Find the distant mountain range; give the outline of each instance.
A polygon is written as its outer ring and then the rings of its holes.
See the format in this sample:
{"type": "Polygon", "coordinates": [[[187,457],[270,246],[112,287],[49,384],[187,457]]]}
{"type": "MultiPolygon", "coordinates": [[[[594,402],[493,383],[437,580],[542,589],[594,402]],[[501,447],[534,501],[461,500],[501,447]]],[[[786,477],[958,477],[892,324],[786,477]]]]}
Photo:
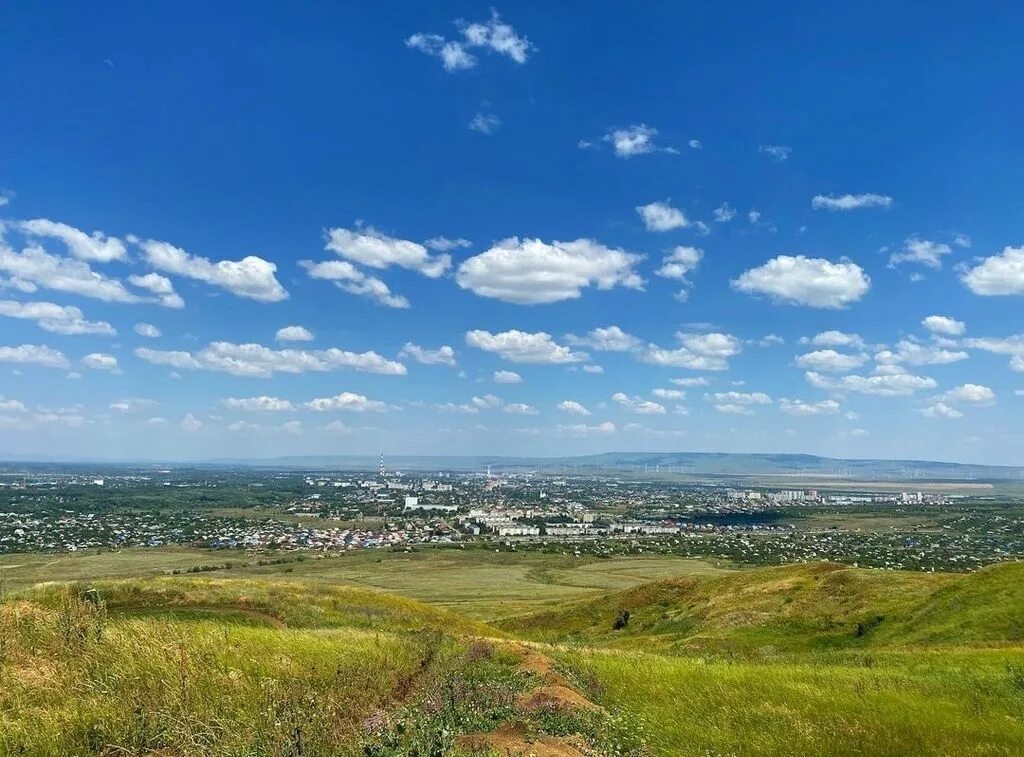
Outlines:
{"type": "MultiPolygon", "coordinates": [[[[668,453],[614,452],[593,455],[543,458],[538,457],[468,456],[386,456],[387,469],[394,471],[417,470],[485,471],[489,465],[493,472],[524,471],[581,473],[645,472],[716,476],[802,475],[863,480],[1024,480],[1024,466],[998,466],[914,460],[838,459],[805,454],[718,453],[689,452],[668,453]]],[[[363,455],[279,457],[255,460],[217,460],[209,464],[255,467],[326,470],[377,470],[380,457],[363,455]]]]}

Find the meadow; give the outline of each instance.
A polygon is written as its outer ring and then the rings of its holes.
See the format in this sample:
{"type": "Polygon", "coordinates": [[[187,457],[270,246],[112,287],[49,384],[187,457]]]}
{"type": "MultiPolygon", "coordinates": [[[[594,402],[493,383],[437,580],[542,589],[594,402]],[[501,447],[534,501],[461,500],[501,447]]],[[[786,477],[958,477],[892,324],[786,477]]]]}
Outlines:
{"type": "Polygon", "coordinates": [[[1024,753],[1024,563],[1003,564],[968,575],[859,569],[826,563],[750,569],[671,557],[594,558],[569,555],[451,549],[363,552],[325,559],[270,559],[201,550],[154,549],[109,554],[0,557],[5,586],[0,611],[0,754],[320,755],[491,754],[775,755],[932,754],[1011,755],[1024,753]],[[220,565],[214,572],[187,572],[202,565],[220,565]]]}

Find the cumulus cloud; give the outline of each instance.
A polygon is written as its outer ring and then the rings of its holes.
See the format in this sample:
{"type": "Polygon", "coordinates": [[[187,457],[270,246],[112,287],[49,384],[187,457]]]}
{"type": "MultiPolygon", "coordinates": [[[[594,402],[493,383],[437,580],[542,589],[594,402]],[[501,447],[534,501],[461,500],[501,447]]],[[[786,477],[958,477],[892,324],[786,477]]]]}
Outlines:
{"type": "Polygon", "coordinates": [[[403,296],[393,293],[385,282],[378,278],[366,274],[348,261],[326,261],[317,263],[307,260],[302,260],[298,263],[305,269],[310,278],[331,281],[338,288],[351,294],[366,297],[384,306],[400,309],[408,308],[411,303],[403,296]]]}
{"type": "Polygon", "coordinates": [[[491,18],[483,22],[467,23],[460,21],[456,22],[462,37],[451,41],[438,34],[416,33],[405,40],[406,46],[440,59],[445,70],[451,72],[473,68],[479,60],[469,51],[475,49],[489,51],[508,58],[519,64],[525,63],[534,47],[525,36],[520,36],[513,27],[502,20],[497,11],[492,10],[491,18]]]}
{"type": "Polygon", "coordinates": [[[67,335],[92,334],[113,336],[117,333],[110,323],[103,321],[87,321],[79,308],[71,306],[61,306],[51,302],[20,302],[9,300],[0,300],[0,316],[18,319],[34,321],[38,327],[50,332],[67,335]]]}
{"type": "Polygon", "coordinates": [[[99,262],[107,262],[124,259],[126,255],[126,248],[122,241],[114,237],[109,237],[97,230],[89,234],[66,224],[46,219],[34,219],[17,224],[18,228],[28,236],[60,239],[66,246],[69,252],[75,257],[83,260],[99,262]]]}
{"type": "Polygon", "coordinates": [[[146,398],[126,398],[110,403],[109,408],[122,413],[130,413],[150,409],[156,407],[158,403],[154,400],[146,398]]]}
{"type": "Polygon", "coordinates": [[[942,268],[942,258],[953,250],[948,244],[912,237],[905,241],[903,250],[890,255],[889,266],[893,268],[902,263],[918,263],[934,269],[942,268]]]}
{"type": "Polygon", "coordinates": [[[622,159],[657,152],[677,153],[677,149],[670,147],[661,147],[655,144],[655,139],[658,134],[658,130],[643,124],[636,124],[628,127],[613,129],[604,135],[603,141],[612,145],[615,154],[622,159]]]}
{"type": "Polygon", "coordinates": [[[828,330],[830,331],[821,332],[810,338],[801,338],[800,342],[803,344],[809,344],[820,347],[843,347],[862,348],[866,345],[863,339],[860,335],[853,333],[846,333],[835,330],[828,330]]]}
{"type": "Polygon", "coordinates": [[[305,407],[318,412],[337,411],[360,412],[384,412],[388,409],[386,403],[369,399],[363,395],[351,392],[343,392],[332,397],[317,398],[305,403],[305,407]]]}
{"type": "Polygon", "coordinates": [[[39,345],[24,344],[16,347],[8,346],[0,346],[0,363],[9,363],[31,365],[62,369],[68,368],[70,363],[63,353],[47,346],[39,345]]]}
{"type": "Polygon", "coordinates": [[[848,391],[884,397],[909,396],[918,391],[932,389],[938,385],[931,377],[923,377],[900,371],[881,373],[868,376],[850,375],[835,378],[813,371],[807,371],[804,376],[812,386],[823,389],[848,391]]]}
{"type": "Polygon", "coordinates": [[[494,372],[492,378],[495,383],[506,384],[517,384],[522,382],[522,377],[516,372],[504,370],[499,370],[494,372]]]}
{"type": "Polygon", "coordinates": [[[180,428],[188,432],[193,432],[197,431],[203,427],[203,423],[191,413],[187,413],[179,424],[180,428]]]}
{"type": "Polygon", "coordinates": [[[918,411],[926,417],[935,418],[944,418],[955,419],[962,418],[964,414],[960,411],[950,406],[940,401],[918,411]]]}
{"type": "Polygon", "coordinates": [[[690,387],[705,386],[710,383],[705,377],[686,377],[684,378],[675,378],[669,379],[669,382],[679,386],[690,387]]]}
{"type": "Polygon", "coordinates": [[[583,416],[590,416],[591,412],[583,405],[577,401],[569,400],[563,400],[556,405],[558,409],[568,413],[583,416]]]}
{"type": "Polygon", "coordinates": [[[616,325],[605,327],[599,327],[591,330],[587,335],[580,337],[570,334],[566,336],[566,340],[573,344],[584,346],[600,351],[629,351],[639,348],[642,344],[642,340],[635,336],[626,332],[616,325]]]}
{"type": "Polygon", "coordinates": [[[964,322],[949,317],[937,315],[933,315],[927,317],[922,320],[922,326],[932,333],[952,337],[962,336],[966,330],[966,326],[964,322]]]}
{"type": "Polygon", "coordinates": [[[275,340],[279,342],[301,342],[312,341],[314,337],[313,333],[301,325],[292,325],[278,329],[275,335],[275,340]]]}
{"type": "Polygon", "coordinates": [[[825,414],[836,414],[840,409],[840,404],[834,400],[825,400],[817,402],[808,402],[797,399],[792,399],[782,398],[779,403],[780,410],[786,414],[798,417],[804,417],[825,414]]]}
{"type": "Polygon", "coordinates": [[[793,149],[789,146],[783,145],[759,145],[759,152],[766,154],[779,161],[784,161],[788,160],[793,149]]]}
{"type": "Polygon", "coordinates": [[[527,415],[535,415],[539,413],[533,406],[522,403],[509,403],[502,406],[502,411],[510,414],[527,415]]]}
{"type": "Polygon", "coordinates": [[[170,308],[179,309],[184,307],[184,301],[175,291],[171,281],[167,278],[155,273],[151,273],[143,275],[129,275],[129,281],[135,286],[149,291],[155,295],[157,301],[162,305],[170,308]]]}
{"type": "Polygon", "coordinates": [[[852,355],[838,352],[832,349],[822,349],[799,355],[796,359],[796,363],[801,367],[817,371],[824,371],[838,373],[845,373],[860,367],[867,359],[867,355],[863,354],[852,355]]]}
{"type": "Polygon", "coordinates": [[[724,203],[713,211],[714,221],[720,223],[725,223],[729,222],[735,218],[737,211],[727,203],[724,203]]]}
{"type": "Polygon", "coordinates": [[[874,356],[877,363],[884,365],[907,363],[915,365],[947,364],[960,361],[968,358],[968,353],[957,350],[951,350],[931,344],[925,344],[909,340],[900,340],[892,350],[882,350],[874,356]]]}
{"type": "Polygon", "coordinates": [[[750,294],[763,294],[781,302],[818,308],[840,309],[860,300],[870,288],[870,279],[860,266],[845,259],[835,263],[828,260],[798,256],[780,255],[759,267],[748,270],[731,282],[734,289],[750,294]]]}
{"type": "Polygon", "coordinates": [[[357,353],[334,348],[313,351],[289,349],[275,350],[259,344],[238,344],[227,342],[213,342],[195,354],[185,351],[169,351],[139,348],[134,351],[136,356],[151,363],[183,369],[200,369],[224,372],[239,376],[254,377],[268,377],[276,373],[325,372],[346,369],[388,375],[404,375],[408,372],[404,364],[387,359],[372,351],[357,353]]]}
{"type": "Polygon", "coordinates": [[[250,412],[272,412],[291,411],[295,409],[293,403],[286,399],[263,395],[249,398],[228,398],[222,401],[228,409],[250,412]]]}
{"type": "Polygon", "coordinates": [[[419,346],[408,341],[404,346],[399,354],[400,357],[406,357],[414,360],[419,363],[429,365],[439,365],[456,366],[454,349],[451,346],[445,345],[433,350],[419,346]]]}
{"type": "Polygon", "coordinates": [[[999,254],[985,258],[977,265],[964,271],[960,279],[975,294],[985,296],[1016,295],[1024,294],[1024,247],[1008,247],[999,254]]]}
{"type": "Polygon", "coordinates": [[[688,291],[692,286],[689,276],[698,266],[703,256],[703,252],[699,248],[684,246],[677,246],[663,258],[662,265],[657,272],[658,276],[682,282],[683,287],[676,295],[677,299],[684,300],[688,297],[688,291]]]}
{"type": "Polygon", "coordinates": [[[374,269],[385,269],[395,266],[418,272],[430,278],[438,278],[446,272],[451,264],[451,256],[446,254],[431,255],[425,246],[416,242],[391,237],[377,231],[370,226],[353,230],[342,228],[333,228],[328,231],[328,238],[325,248],[348,260],[374,269]]]}
{"type": "Polygon", "coordinates": [[[152,267],[167,273],[192,279],[224,289],[238,296],[263,302],[275,302],[287,299],[288,293],[275,277],[276,265],[262,258],[250,255],[238,261],[225,260],[214,262],[207,258],[191,254],[166,242],[151,240],[137,242],[146,260],[152,267]]]}
{"type": "Polygon", "coordinates": [[[656,201],[642,206],[637,206],[636,210],[643,220],[648,231],[663,232],[688,227],[690,223],[683,212],[665,202],[656,201]]]}
{"type": "Polygon", "coordinates": [[[424,245],[430,249],[441,252],[445,252],[460,248],[467,248],[472,246],[472,241],[461,238],[450,239],[443,236],[438,236],[425,241],[424,245]]]}
{"type": "Polygon", "coordinates": [[[499,129],[502,124],[501,118],[492,113],[477,112],[469,123],[469,129],[489,136],[499,129]]]}
{"type": "Polygon", "coordinates": [[[160,330],[155,325],[143,322],[135,323],[134,330],[138,335],[149,338],[158,338],[162,335],[160,330]]]}
{"type": "Polygon", "coordinates": [[[612,400],[628,411],[637,414],[665,414],[666,410],[664,406],[658,403],[641,398],[637,396],[630,396],[618,391],[612,396],[612,400]]]}
{"type": "Polygon", "coordinates": [[[604,370],[602,366],[598,365],[589,364],[582,366],[583,372],[593,374],[603,374],[604,370]]]}
{"type": "Polygon", "coordinates": [[[686,392],[682,390],[661,388],[654,388],[651,393],[654,396],[664,400],[684,400],[686,397],[686,392]]]}
{"type": "Polygon", "coordinates": [[[560,345],[554,341],[550,334],[543,332],[530,333],[517,330],[511,330],[494,334],[484,330],[473,330],[466,333],[465,340],[468,346],[495,353],[501,357],[512,362],[525,363],[567,364],[583,362],[589,358],[585,353],[572,351],[569,347],[560,345]]]}
{"type": "Polygon", "coordinates": [[[579,239],[572,242],[555,241],[546,243],[538,239],[512,237],[498,242],[488,250],[464,261],[458,268],[456,279],[459,286],[481,296],[518,304],[544,304],[579,298],[583,289],[592,286],[604,290],[618,286],[642,290],[645,281],[632,269],[643,257],[617,248],[609,248],[593,240],[579,239]]]}
{"type": "Polygon", "coordinates": [[[118,362],[116,357],[112,355],[103,353],[90,353],[81,359],[81,363],[86,367],[95,370],[109,371],[115,373],[120,373],[118,362]]]}
{"type": "Polygon", "coordinates": [[[871,193],[863,194],[848,194],[837,196],[816,195],[812,200],[812,209],[824,209],[832,211],[847,211],[864,208],[878,207],[889,208],[894,200],[890,196],[871,193]]]}
{"type": "Polygon", "coordinates": [[[728,359],[742,352],[742,342],[734,336],[718,332],[695,334],[679,332],[675,335],[681,346],[674,349],[665,349],[653,344],[648,345],[638,356],[641,361],[649,364],[667,367],[685,368],[693,370],[728,370],[728,359]]]}
{"type": "Polygon", "coordinates": [[[762,392],[745,393],[745,392],[728,391],[706,394],[705,400],[712,403],[717,411],[728,414],[753,415],[755,406],[772,404],[773,401],[770,396],[762,392]]]}
{"type": "Polygon", "coordinates": [[[939,400],[949,403],[956,404],[987,405],[993,404],[996,399],[995,393],[989,386],[967,383],[950,390],[939,396],[939,400]]]}

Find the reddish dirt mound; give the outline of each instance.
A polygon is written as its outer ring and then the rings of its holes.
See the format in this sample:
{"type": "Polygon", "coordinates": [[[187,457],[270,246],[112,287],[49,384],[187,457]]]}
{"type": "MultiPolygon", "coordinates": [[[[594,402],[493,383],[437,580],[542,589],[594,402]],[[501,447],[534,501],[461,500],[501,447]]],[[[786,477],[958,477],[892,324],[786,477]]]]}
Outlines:
{"type": "Polygon", "coordinates": [[[550,658],[527,647],[523,650],[523,657],[517,668],[523,672],[536,674],[549,684],[559,686],[569,687],[569,682],[554,670],[555,662],[550,658]]]}
{"type": "Polygon", "coordinates": [[[544,709],[562,710],[567,709],[584,710],[596,712],[602,709],[574,689],[559,685],[550,685],[536,688],[519,696],[516,703],[520,709],[526,711],[534,711],[544,709]]]}
{"type": "Polygon", "coordinates": [[[468,734],[457,738],[457,748],[470,754],[496,752],[503,757],[586,757],[593,754],[582,739],[578,737],[530,736],[520,728],[504,727],[492,732],[468,734]]]}

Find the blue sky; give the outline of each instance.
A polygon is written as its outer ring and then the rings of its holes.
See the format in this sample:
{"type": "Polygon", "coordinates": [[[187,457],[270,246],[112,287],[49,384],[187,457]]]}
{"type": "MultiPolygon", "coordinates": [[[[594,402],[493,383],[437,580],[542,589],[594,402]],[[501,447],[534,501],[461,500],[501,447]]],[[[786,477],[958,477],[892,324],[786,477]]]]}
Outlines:
{"type": "Polygon", "coordinates": [[[983,4],[927,10],[883,4],[791,6],[654,3],[631,6],[442,3],[390,7],[314,2],[292,10],[273,4],[91,4],[77,8],[11,2],[0,11],[2,117],[0,124],[0,456],[174,459],[344,453],[572,454],[616,450],[779,451],[1020,464],[1024,458],[1024,194],[1017,38],[1024,10],[983,4]]]}

